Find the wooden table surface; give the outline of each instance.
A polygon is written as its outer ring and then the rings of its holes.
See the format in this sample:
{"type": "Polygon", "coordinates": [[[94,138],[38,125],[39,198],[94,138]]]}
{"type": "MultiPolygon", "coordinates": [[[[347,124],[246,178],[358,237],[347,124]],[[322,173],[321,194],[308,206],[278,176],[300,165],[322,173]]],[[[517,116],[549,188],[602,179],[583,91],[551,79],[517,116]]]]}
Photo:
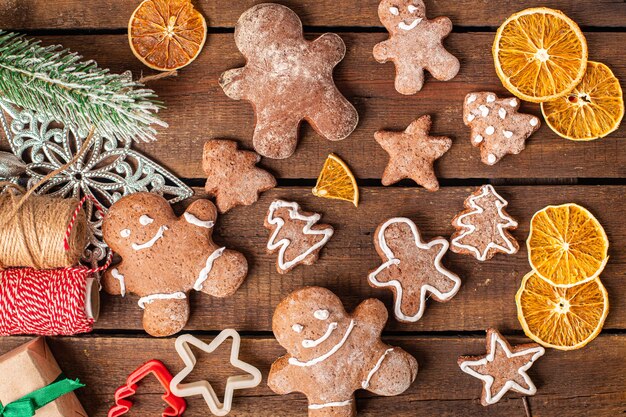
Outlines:
{"type": "MultiPolygon", "coordinates": [[[[391,293],[371,289],[366,280],[368,271],[381,263],[372,242],[375,227],[388,216],[406,216],[416,221],[426,238],[451,235],[450,221],[476,186],[491,182],[510,203],[509,212],[521,223],[514,235],[523,244],[532,214],[546,205],[573,202],[587,206],[603,224],[611,242],[610,260],[602,277],[612,305],[602,334],[587,347],[573,352],[548,351],[529,372],[539,392],[528,400],[531,416],[615,416],[626,412],[626,226],[623,219],[626,185],[626,125],[608,138],[588,143],[575,143],[559,138],[545,125],[531,138],[523,154],[507,157],[493,168],[480,163],[479,151],[471,146],[462,119],[462,101],[467,92],[487,90],[506,94],[494,71],[490,50],[496,28],[512,13],[538,2],[505,0],[426,1],[429,16],[448,15],[456,26],[446,45],[462,62],[461,72],[452,82],[436,82],[429,76],[423,92],[411,97],[400,96],[393,87],[394,66],[377,64],[371,55],[373,46],[388,36],[377,17],[377,0],[283,0],[301,16],[308,37],[327,31],[339,32],[347,46],[347,56],[334,73],[338,86],[358,109],[362,121],[353,135],[341,142],[326,142],[304,124],[298,150],[289,160],[263,160],[262,164],[277,176],[279,187],[265,194],[256,205],[236,209],[218,219],[218,241],[245,253],[251,268],[247,280],[234,297],[222,301],[199,294],[192,294],[192,315],[186,330],[209,342],[222,329],[233,327],[243,334],[242,358],[260,368],[265,376],[260,387],[236,393],[232,416],[306,416],[306,399],[301,395],[276,396],[265,384],[271,362],[284,353],[271,334],[271,318],[275,305],[293,290],[305,285],[323,285],[339,295],[349,310],[368,297],[378,297],[391,307],[391,293]],[[402,129],[422,113],[434,116],[433,134],[452,136],[455,145],[436,165],[442,189],[432,194],[408,182],[385,188],[379,182],[388,157],[372,137],[378,128],[402,129]],[[264,253],[268,235],[262,224],[269,202],[276,197],[295,199],[308,210],[324,213],[322,218],[337,230],[316,264],[279,276],[274,267],[275,257],[264,253]],[[327,155],[334,151],[347,161],[360,181],[362,203],[357,210],[346,203],[316,198],[309,192],[327,155]]],[[[514,296],[529,266],[524,246],[518,254],[480,263],[473,258],[449,253],[446,263],[464,279],[460,293],[447,304],[430,302],[423,320],[409,326],[390,319],[383,339],[406,349],[418,359],[420,370],[415,383],[401,396],[386,398],[359,392],[357,406],[361,416],[527,416],[521,395],[509,394],[497,404],[485,408],[479,404],[481,382],[461,372],[456,363],[458,355],[484,353],[484,328],[497,327],[514,342],[526,341],[517,318],[514,296]]],[[[250,105],[228,99],[217,84],[219,74],[244,62],[233,41],[233,27],[239,15],[258,0],[194,0],[210,24],[207,42],[199,58],[176,77],[151,83],[168,108],[161,115],[171,126],[161,130],[157,142],[135,147],[169,168],[203,195],[202,144],[211,138],[234,138],[250,149],[254,118],[250,105]]],[[[175,374],[183,366],[174,349],[174,338],[154,339],[143,333],[136,298],[104,297],[101,318],[91,335],[48,340],[65,373],[88,384],[77,393],[90,416],[104,416],[113,402],[113,393],[133,369],[151,358],[162,359],[175,374]]],[[[136,76],[154,74],[133,56],[126,37],[126,23],[139,0],[3,0],[0,9],[0,28],[25,32],[43,39],[44,44],[59,43],[116,72],[131,70],[136,76]]],[[[626,81],[626,3],[622,0],[553,0],[538,3],[563,10],[583,27],[588,39],[590,59],[608,64],[619,78],[626,81]]],[[[233,369],[227,363],[228,347],[211,356],[204,354],[190,379],[208,378],[220,392],[233,369]]],[[[160,416],[162,391],[150,380],[139,388],[132,416],[160,416]]],[[[187,416],[209,415],[203,400],[190,397],[187,416]]],[[[29,341],[29,337],[0,338],[0,353],[29,341]]],[[[538,105],[523,104],[523,110],[540,116],[538,105]]]]}

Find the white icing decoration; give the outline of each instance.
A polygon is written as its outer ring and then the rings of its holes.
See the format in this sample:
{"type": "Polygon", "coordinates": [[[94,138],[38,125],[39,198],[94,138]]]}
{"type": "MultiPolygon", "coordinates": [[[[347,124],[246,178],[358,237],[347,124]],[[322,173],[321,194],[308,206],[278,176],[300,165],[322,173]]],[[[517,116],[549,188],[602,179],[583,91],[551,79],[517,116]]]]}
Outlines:
{"type": "Polygon", "coordinates": [[[404,218],[393,218],[386,221],[380,228],[378,235],[378,243],[380,248],[388,260],[368,276],[369,283],[377,287],[386,287],[390,286],[395,288],[396,292],[394,308],[394,314],[398,319],[409,322],[417,322],[422,316],[425,310],[427,293],[432,293],[440,300],[448,300],[455,296],[461,285],[461,279],[455,274],[448,270],[442,265],[441,260],[449,248],[449,244],[447,240],[442,238],[435,239],[428,243],[422,242],[419,232],[416,226],[410,219],[404,218]],[[376,279],[378,274],[392,265],[397,265],[401,263],[400,259],[395,258],[394,254],[387,244],[385,236],[385,232],[388,227],[396,223],[404,223],[409,226],[413,234],[415,245],[420,249],[427,250],[437,245],[441,245],[441,249],[434,260],[434,265],[437,271],[445,276],[455,283],[453,287],[449,292],[443,293],[431,285],[427,284],[423,285],[420,290],[420,304],[417,313],[413,316],[406,316],[401,310],[403,291],[401,284],[398,280],[391,280],[387,282],[381,282],[376,279]]]}
{"type": "Polygon", "coordinates": [[[539,122],[537,118],[535,117],[533,117],[530,121],[530,125],[534,127],[536,127],[537,126],[539,122]]]}
{"type": "Polygon", "coordinates": [[[486,134],[489,135],[493,135],[495,132],[495,128],[492,126],[488,126],[485,131],[486,134]]]}
{"type": "Polygon", "coordinates": [[[194,215],[190,213],[186,212],[183,215],[186,221],[191,224],[201,227],[209,229],[213,227],[215,222],[211,221],[203,221],[199,219],[194,215]]]}
{"type": "Polygon", "coordinates": [[[509,203],[497,193],[492,185],[484,185],[481,189],[481,194],[472,197],[468,199],[469,206],[474,210],[459,217],[455,222],[455,226],[466,228],[464,232],[451,241],[451,245],[468,250],[480,261],[485,261],[490,248],[500,250],[508,254],[513,254],[516,250],[515,245],[505,236],[505,229],[511,227],[517,227],[518,223],[512,218],[505,215],[503,210],[509,203]],[[496,204],[498,215],[500,219],[506,221],[506,223],[498,223],[498,231],[500,236],[507,244],[507,248],[490,241],[482,254],[478,248],[460,243],[462,239],[476,231],[476,225],[463,223],[464,219],[469,216],[483,213],[484,209],[476,202],[490,194],[497,198],[496,204]]]}
{"type": "Polygon", "coordinates": [[[475,115],[471,114],[470,113],[467,117],[467,119],[470,123],[471,122],[475,119],[475,115]]]}
{"type": "Polygon", "coordinates": [[[144,243],[140,244],[134,243],[132,244],[132,248],[136,251],[149,248],[153,246],[159,239],[163,237],[163,235],[164,231],[168,230],[168,226],[162,225],[158,230],[154,236],[148,241],[144,243]]]}
{"type": "Polygon", "coordinates": [[[307,407],[310,409],[315,410],[331,407],[341,407],[350,405],[352,402],[352,400],[345,400],[347,401],[335,402],[331,402],[323,404],[311,404],[307,407]]]}
{"type": "Polygon", "coordinates": [[[185,299],[186,297],[185,293],[181,292],[175,292],[170,294],[154,294],[142,297],[138,300],[138,304],[140,308],[145,309],[145,304],[149,304],[157,300],[181,299],[185,299]]]}
{"type": "Polygon", "coordinates": [[[122,297],[125,297],[126,292],[125,283],[125,276],[120,273],[119,272],[117,268],[113,268],[111,271],[111,275],[120,282],[120,292],[122,297]]]}
{"type": "Polygon", "coordinates": [[[497,160],[496,156],[492,154],[489,154],[487,158],[489,164],[494,164],[497,160]]]}
{"type": "Polygon", "coordinates": [[[301,345],[305,348],[311,348],[317,346],[327,340],[337,328],[338,324],[339,323],[333,322],[328,327],[324,335],[323,335],[319,338],[314,340],[308,339],[303,340],[301,345]]]}
{"type": "Polygon", "coordinates": [[[338,351],[345,343],[347,339],[352,331],[354,327],[354,320],[351,320],[349,325],[342,339],[327,352],[322,355],[312,359],[306,362],[302,362],[294,357],[289,358],[289,364],[302,367],[306,367],[314,365],[323,361],[338,351]]]}
{"type": "Polygon", "coordinates": [[[490,110],[487,106],[483,105],[480,105],[479,108],[483,117],[487,117],[489,115],[490,111],[490,110]]]}
{"type": "Polygon", "coordinates": [[[481,143],[484,139],[482,135],[478,134],[479,135],[476,135],[474,139],[476,143],[481,143]]]}
{"type": "Polygon", "coordinates": [[[131,232],[129,229],[124,229],[120,231],[120,236],[123,238],[128,238],[130,236],[131,232]]]}
{"type": "Polygon", "coordinates": [[[293,324],[292,326],[292,330],[297,333],[301,333],[303,330],[303,326],[299,324],[293,324]]]}
{"type": "Polygon", "coordinates": [[[487,96],[487,102],[490,103],[495,102],[496,98],[495,95],[490,94],[490,95],[487,96]]]}
{"type": "Polygon", "coordinates": [[[415,19],[411,24],[407,25],[406,23],[402,22],[401,21],[398,25],[400,29],[407,31],[409,31],[413,29],[419,24],[421,23],[423,19],[421,18],[417,18],[419,19],[415,19]]]}
{"type": "Polygon", "coordinates": [[[316,310],[313,315],[314,315],[315,318],[319,320],[324,320],[328,319],[330,314],[328,310],[320,309],[321,310],[316,310]]]}
{"type": "Polygon", "coordinates": [[[370,371],[364,381],[362,381],[361,385],[363,389],[367,389],[369,386],[371,379],[378,370],[382,364],[385,358],[390,352],[394,350],[394,348],[388,348],[379,359],[375,365],[370,371]]]}
{"type": "Polygon", "coordinates": [[[504,108],[500,108],[499,111],[499,115],[501,119],[505,119],[507,115],[507,113],[505,109],[504,108]]]}
{"type": "Polygon", "coordinates": [[[412,13],[413,13],[419,10],[418,7],[417,7],[413,5],[409,5],[408,8],[409,12],[412,13]]]}
{"type": "Polygon", "coordinates": [[[531,348],[514,353],[510,351],[503,340],[494,331],[491,335],[489,354],[484,359],[473,361],[466,361],[461,363],[460,367],[462,371],[485,382],[485,401],[489,404],[493,404],[499,401],[507,391],[511,389],[524,395],[533,395],[537,392],[536,387],[526,372],[538,358],[545,353],[545,349],[540,346],[531,348]],[[470,367],[475,366],[482,366],[494,360],[498,344],[509,358],[528,355],[530,353],[534,353],[529,362],[520,367],[517,372],[524,380],[528,386],[528,388],[523,387],[513,380],[508,380],[497,394],[492,395],[491,389],[495,379],[493,376],[480,374],[470,367]]]}
{"type": "Polygon", "coordinates": [[[399,15],[399,9],[396,7],[391,7],[390,6],[389,11],[392,15],[397,16],[399,15]]]}
{"type": "Polygon", "coordinates": [[[471,94],[467,99],[467,103],[470,104],[476,101],[477,100],[477,96],[475,94],[471,94]]]}
{"type": "Polygon", "coordinates": [[[514,98],[510,100],[510,106],[512,107],[516,107],[518,103],[517,99],[514,98]]]}
{"type": "Polygon", "coordinates": [[[150,217],[148,215],[144,214],[139,219],[140,224],[144,226],[148,225],[154,222],[154,220],[150,217]]]}
{"type": "Polygon", "coordinates": [[[212,269],[214,261],[221,256],[226,248],[223,247],[216,250],[207,258],[205,266],[199,273],[198,277],[193,287],[195,291],[201,291],[204,283],[207,279],[212,269]]]}
{"type": "Polygon", "coordinates": [[[305,259],[310,254],[324,245],[332,236],[334,232],[332,228],[317,230],[312,230],[311,227],[317,223],[321,217],[318,213],[310,216],[304,216],[298,212],[300,208],[298,204],[294,202],[287,202],[280,200],[276,200],[270,206],[267,219],[268,223],[277,226],[270,238],[267,245],[267,249],[271,251],[280,248],[278,255],[278,265],[280,269],[286,270],[305,259]],[[289,215],[291,219],[295,219],[308,222],[303,229],[303,233],[307,235],[324,235],[323,239],[313,245],[306,251],[290,261],[285,261],[285,253],[290,243],[289,239],[282,239],[277,242],[275,240],[280,230],[286,222],[281,217],[274,217],[275,210],[286,207],[289,209],[289,215]]]}
{"type": "Polygon", "coordinates": [[[509,131],[506,131],[506,129],[503,133],[506,138],[509,139],[513,136],[513,132],[509,131]]]}

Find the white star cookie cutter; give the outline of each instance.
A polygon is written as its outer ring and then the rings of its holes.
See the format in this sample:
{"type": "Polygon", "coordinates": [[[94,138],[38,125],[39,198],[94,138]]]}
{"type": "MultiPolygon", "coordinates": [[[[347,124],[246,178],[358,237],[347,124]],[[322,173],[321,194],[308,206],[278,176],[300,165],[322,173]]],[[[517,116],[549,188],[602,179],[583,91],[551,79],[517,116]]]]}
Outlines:
{"type": "Polygon", "coordinates": [[[197,395],[202,395],[212,414],[219,416],[226,416],[231,410],[234,390],[253,388],[260,384],[262,377],[261,372],[255,367],[238,359],[241,340],[240,335],[234,329],[225,329],[208,345],[190,334],[181,335],[176,339],[175,346],[177,352],[185,364],[185,368],[174,377],[170,384],[170,389],[176,396],[185,397],[197,395]],[[191,350],[190,344],[207,353],[213,353],[227,338],[232,338],[230,361],[233,366],[242,370],[247,374],[228,377],[224,397],[224,403],[220,402],[213,388],[208,381],[204,380],[183,384],[181,383],[193,370],[197,362],[196,358],[191,350]]]}

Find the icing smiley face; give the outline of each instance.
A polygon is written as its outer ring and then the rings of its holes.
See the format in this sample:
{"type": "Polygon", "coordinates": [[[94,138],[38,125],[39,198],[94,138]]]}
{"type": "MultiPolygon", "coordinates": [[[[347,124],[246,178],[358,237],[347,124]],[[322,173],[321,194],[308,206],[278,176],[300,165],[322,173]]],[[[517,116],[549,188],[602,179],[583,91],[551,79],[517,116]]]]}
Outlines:
{"type": "MultiPolygon", "coordinates": [[[[162,238],[164,233],[169,228],[165,225],[161,225],[156,231],[154,235],[148,240],[142,243],[138,243],[134,242],[130,245],[135,251],[147,249],[153,246],[158,240],[162,238]]],[[[139,224],[142,226],[147,226],[153,223],[155,220],[146,214],[144,214],[139,217],[139,224]]],[[[123,238],[129,238],[133,232],[129,229],[124,229],[120,231],[120,236],[123,238]]]]}
{"type": "Polygon", "coordinates": [[[426,18],[425,13],[425,8],[424,3],[420,0],[383,0],[379,6],[379,16],[381,21],[390,32],[403,31],[410,31],[416,27],[426,18]]]}

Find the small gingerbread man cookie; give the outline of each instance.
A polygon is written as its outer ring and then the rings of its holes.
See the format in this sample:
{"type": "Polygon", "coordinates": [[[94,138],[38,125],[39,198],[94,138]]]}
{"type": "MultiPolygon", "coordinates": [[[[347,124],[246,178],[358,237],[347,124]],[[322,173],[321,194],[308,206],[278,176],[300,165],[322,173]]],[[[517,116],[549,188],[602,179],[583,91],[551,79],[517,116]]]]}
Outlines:
{"type": "Polygon", "coordinates": [[[203,155],[203,168],[207,178],[205,189],[210,196],[214,196],[220,213],[224,213],[234,207],[241,205],[250,205],[257,201],[259,194],[276,186],[276,181],[272,175],[256,166],[261,159],[259,155],[254,152],[238,150],[236,142],[228,140],[210,140],[205,143],[203,155]]]}
{"type": "Polygon", "coordinates": [[[457,275],[445,268],[441,261],[450,246],[445,238],[437,238],[427,243],[422,241],[419,231],[414,222],[407,218],[391,218],[379,226],[375,233],[374,243],[377,251],[384,262],[380,267],[370,273],[368,279],[371,286],[375,288],[388,288],[395,294],[394,311],[396,319],[403,322],[417,322],[424,314],[427,298],[431,297],[437,301],[444,302],[448,301],[456,295],[461,285],[461,280],[457,275]]]}
{"type": "Polygon", "coordinates": [[[319,258],[319,252],[332,236],[334,232],[333,226],[325,224],[316,224],[321,218],[320,214],[303,212],[298,203],[276,200],[271,203],[265,220],[264,225],[271,233],[267,246],[268,253],[278,252],[276,265],[278,273],[285,274],[300,264],[311,265],[319,258]]]}
{"type": "Polygon", "coordinates": [[[540,128],[541,123],[537,117],[517,112],[520,106],[519,99],[512,97],[499,99],[496,94],[489,92],[477,92],[466,95],[464,109],[464,123],[471,128],[471,142],[473,146],[481,148],[481,161],[488,165],[494,165],[507,154],[520,154],[525,148],[525,141],[540,128]]]}
{"type": "Polygon", "coordinates": [[[176,216],[168,202],[159,195],[143,192],[129,195],[120,199],[109,209],[102,226],[104,240],[114,252],[121,256],[123,261],[107,270],[102,280],[103,290],[112,295],[136,294],[141,297],[138,302],[140,308],[144,309],[143,324],[145,331],[154,336],[169,336],[182,330],[189,317],[188,293],[193,289],[217,297],[232,296],[242,283],[248,272],[247,261],[241,253],[220,247],[213,242],[212,235],[217,213],[215,206],[209,200],[198,200],[191,204],[181,217],[176,216]]]}
{"type": "Polygon", "coordinates": [[[335,141],[344,139],[352,133],[358,124],[358,112],[339,91],[333,82],[333,68],[344,58],[346,47],[339,35],[327,33],[312,41],[305,40],[300,19],[292,10],[282,5],[266,3],[257,5],[246,11],[239,19],[235,31],[235,40],[238,48],[247,59],[246,67],[226,71],[220,78],[220,84],[228,97],[237,100],[246,100],[252,103],[256,116],[256,125],[253,141],[255,150],[265,157],[283,159],[292,155],[297,145],[299,124],[306,119],[319,134],[329,140],[335,141]]]}
{"type": "Polygon", "coordinates": [[[339,298],[329,290],[318,287],[306,287],[293,292],[278,305],[273,316],[272,329],[279,343],[287,350],[287,354],[273,363],[268,378],[268,385],[275,392],[281,395],[296,392],[305,394],[309,403],[308,409],[310,417],[351,417],[356,415],[354,391],[363,389],[378,395],[389,396],[398,395],[407,390],[416,377],[418,368],[415,358],[400,348],[387,345],[380,340],[381,334],[387,320],[387,311],[380,300],[369,299],[361,303],[351,315],[346,312],[339,298]]]}
{"type": "Polygon", "coordinates": [[[443,45],[443,41],[452,30],[452,22],[446,17],[439,17],[432,20],[427,20],[424,2],[420,0],[384,0],[379,4],[378,13],[381,21],[391,35],[389,39],[376,45],[373,52],[375,58],[379,63],[384,63],[390,60],[394,62],[396,69],[395,87],[398,92],[405,95],[411,95],[420,91],[424,83],[424,70],[428,70],[436,79],[444,81],[450,80],[456,76],[460,68],[460,64],[457,58],[448,52],[443,45]]]}

